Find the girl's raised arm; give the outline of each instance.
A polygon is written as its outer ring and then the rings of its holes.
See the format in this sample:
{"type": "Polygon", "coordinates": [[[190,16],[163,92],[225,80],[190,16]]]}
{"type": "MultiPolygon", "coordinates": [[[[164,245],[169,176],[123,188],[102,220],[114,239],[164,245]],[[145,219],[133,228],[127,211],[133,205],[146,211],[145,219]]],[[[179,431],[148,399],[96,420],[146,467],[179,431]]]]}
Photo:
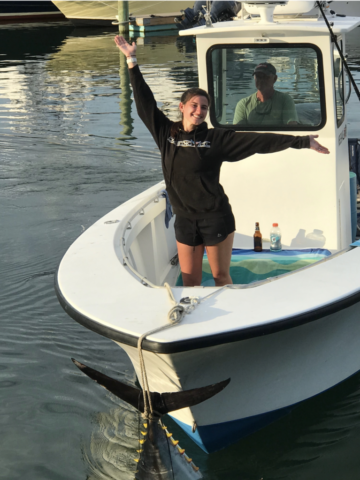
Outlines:
{"type": "Polygon", "coordinates": [[[116,45],[127,58],[128,59],[127,61],[129,68],[133,68],[137,63],[136,58],[136,47],[137,49],[135,42],[133,42],[131,46],[124,38],[124,37],[117,35],[114,40],[116,45]]]}
{"type": "Polygon", "coordinates": [[[137,110],[140,117],[152,135],[159,148],[162,141],[166,142],[169,135],[163,133],[164,128],[168,132],[169,128],[172,123],[157,106],[154,96],[150,88],[145,81],[138,67],[136,69],[137,64],[136,53],[136,45],[134,41],[131,46],[122,36],[116,36],[114,40],[116,45],[127,58],[127,62],[129,69],[129,74],[137,110]]]}

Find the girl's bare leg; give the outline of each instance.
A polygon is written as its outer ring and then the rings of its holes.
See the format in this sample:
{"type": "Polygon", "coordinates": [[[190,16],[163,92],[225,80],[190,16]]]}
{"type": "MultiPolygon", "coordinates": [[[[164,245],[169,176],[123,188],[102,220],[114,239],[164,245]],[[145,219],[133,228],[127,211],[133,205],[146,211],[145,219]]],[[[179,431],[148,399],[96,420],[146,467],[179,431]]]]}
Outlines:
{"type": "Polygon", "coordinates": [[[197,286],[201,285],[202,273],[202,264],[204,252],[204,245],[200,245],[195,247],[184,244],[177,242],[179,261],[181,269],[183,281],[184,286],[197,286]]]}
{"type": "Polygon", "coordinates": [[[214,246],[207,246],[206,250],[210,266],[215,282],[215,286],[221,286],[233,283],[229,272],[231,259],[232,249],[234,237],[234,231],[222,242],[214,246]]]}

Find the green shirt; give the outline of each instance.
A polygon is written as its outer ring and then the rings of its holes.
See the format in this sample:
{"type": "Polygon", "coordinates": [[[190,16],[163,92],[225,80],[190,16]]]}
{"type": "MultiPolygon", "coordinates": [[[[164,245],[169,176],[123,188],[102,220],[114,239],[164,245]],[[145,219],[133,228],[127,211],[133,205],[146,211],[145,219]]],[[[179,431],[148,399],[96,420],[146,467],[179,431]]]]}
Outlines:
{"type": "Polygon", "coordinates": [[[233,122],[235,124],[247,125],[251,126],[266,125],[272,126],[285,125],[292,121],[298,122],[298,118],[294,102],[290,95],[274,90],[273,96],[268,100],[264,102],[260,102],[257,98],[257,92],[239,101],[236,107],[233,122]]]}

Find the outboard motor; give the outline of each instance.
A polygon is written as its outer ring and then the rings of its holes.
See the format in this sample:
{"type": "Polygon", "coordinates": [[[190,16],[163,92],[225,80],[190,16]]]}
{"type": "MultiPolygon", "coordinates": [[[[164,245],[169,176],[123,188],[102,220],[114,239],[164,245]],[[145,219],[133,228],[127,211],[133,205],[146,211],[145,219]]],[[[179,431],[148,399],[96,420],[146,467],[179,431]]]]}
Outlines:
{"type": "MultiPolygon", "coordinates": [[[[188,8],[182,12],[182,17],[174,19],[180,29],[184,29],[191,28],[195,26],[205,25],[206,21],[205,19],[204,0],[195,1],[193,8],[188,8]]],[[[210,13],[212,23],[230,20],[232,17],[236,16],[241,9],[241,2],[231,1],[212,1],[210,13]]]]}

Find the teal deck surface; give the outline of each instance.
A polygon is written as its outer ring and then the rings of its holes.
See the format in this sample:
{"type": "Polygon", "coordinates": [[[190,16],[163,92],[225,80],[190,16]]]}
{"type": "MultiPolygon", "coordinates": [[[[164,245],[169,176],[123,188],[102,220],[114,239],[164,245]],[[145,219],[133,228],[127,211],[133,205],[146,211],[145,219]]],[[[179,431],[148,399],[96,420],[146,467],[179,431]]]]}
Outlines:
{"type": "MultiPolygon", "coordinates": [[[[230,274],[234,284],[248,284],[268,278],[278,276],[312,264],[332,254],[329,250],[323,249],[285,250],[278,252],[272,252],[268,249],[261,252],[254,252],[254,250],[233,249],[230,268],[230,274]]],[[[202,286],[213,286],[215,285],[206,253],[203,260],[202,275],[202,286]]],[[[181,274],[180,274],[177,281],[176,286],[183,286],[181,274]]]]}

